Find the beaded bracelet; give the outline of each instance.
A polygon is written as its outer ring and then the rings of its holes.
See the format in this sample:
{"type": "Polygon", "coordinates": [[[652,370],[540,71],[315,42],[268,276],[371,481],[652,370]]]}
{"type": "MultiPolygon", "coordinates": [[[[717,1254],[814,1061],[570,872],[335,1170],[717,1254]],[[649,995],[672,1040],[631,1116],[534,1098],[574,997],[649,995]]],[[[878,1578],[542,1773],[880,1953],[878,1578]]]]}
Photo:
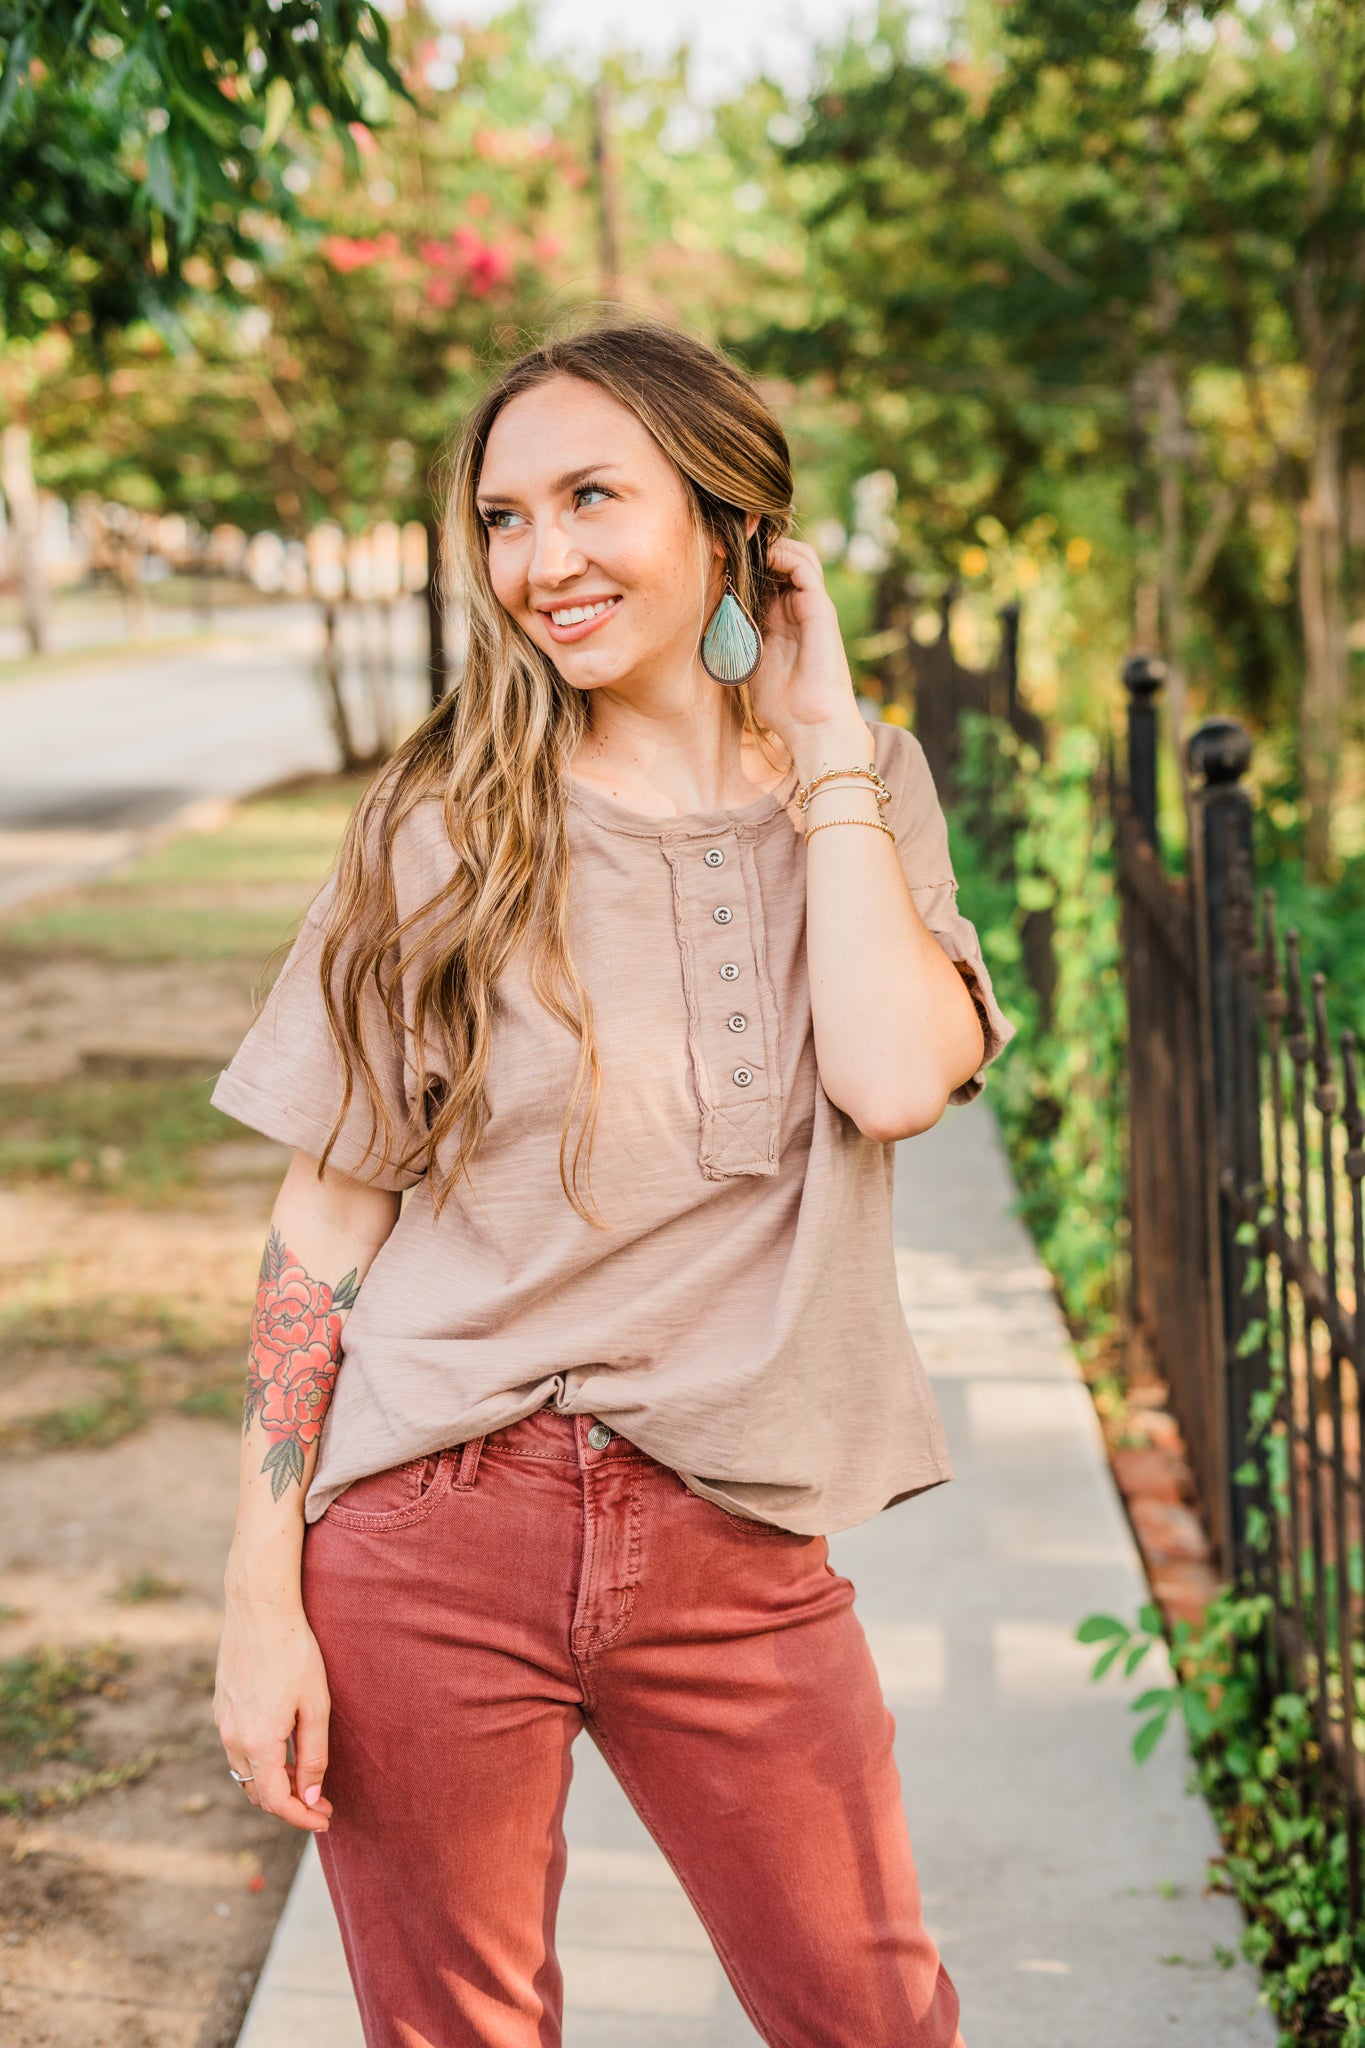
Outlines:
{"type": "Polygon", "coordinates": [[[804,839],[808,841],[810,837],[829,826],[848,824],[865,826],[881,831],[895,841],[896,834],[881,819],[875,820],[846,818],[839,818],[824,821],[807,829],[803,835],[804,839]]]}
{"type": "Polygon", "coordinates": [[[801,809],[805,811],[814,792],[824,784],[841,777],[854,776],[870,782],[876,790],[879,807],[890,800],[891,792],[874,766],[868,767],[859,766],[844,770],[832,770],[824,771],[805,785],[798,786],[795,795],[801,809]]]}

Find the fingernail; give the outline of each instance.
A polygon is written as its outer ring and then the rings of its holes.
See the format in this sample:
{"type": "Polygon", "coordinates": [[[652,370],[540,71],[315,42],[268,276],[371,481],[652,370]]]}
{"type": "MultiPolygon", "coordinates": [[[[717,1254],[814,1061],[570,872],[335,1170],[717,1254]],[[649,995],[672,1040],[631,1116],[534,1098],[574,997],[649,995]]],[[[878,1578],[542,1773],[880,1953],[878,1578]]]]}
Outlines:
{"type": "Polygon", "coordinates": [[[311,1806],[315,1805],[321,1796],[321,1786],[314,1785],[305,1789],[303,1796],[304,1802],[311,1806]]]}

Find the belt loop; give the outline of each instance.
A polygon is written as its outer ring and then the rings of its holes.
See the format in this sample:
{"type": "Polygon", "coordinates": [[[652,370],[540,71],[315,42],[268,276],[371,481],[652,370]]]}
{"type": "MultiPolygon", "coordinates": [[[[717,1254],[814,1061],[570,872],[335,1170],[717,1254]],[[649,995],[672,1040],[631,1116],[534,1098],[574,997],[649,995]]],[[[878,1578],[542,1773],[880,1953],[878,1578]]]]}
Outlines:
{"type": "Polygon", "coordinates": [[[456,1483],[459,1488],[467,1488],[473,1485],[476,1477],[485,1437],[482,1435],[465,1442],[461,1448],[460,1461],[456,1483]]]}

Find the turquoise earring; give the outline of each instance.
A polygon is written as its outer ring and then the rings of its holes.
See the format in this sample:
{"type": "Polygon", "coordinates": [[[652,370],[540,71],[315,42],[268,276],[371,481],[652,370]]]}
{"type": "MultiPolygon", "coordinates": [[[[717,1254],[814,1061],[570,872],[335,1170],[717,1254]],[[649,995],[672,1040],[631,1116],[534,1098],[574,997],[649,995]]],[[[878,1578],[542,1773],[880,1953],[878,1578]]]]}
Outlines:
{"type": "Polygon", "coordinates": [[[725,591],[702,637],[700,656],[705,671],[720,684],[733,685],[744,683],[756,672],[762,658],[763,644],[759,630],[736,596],[727,577],[725,591]]]}

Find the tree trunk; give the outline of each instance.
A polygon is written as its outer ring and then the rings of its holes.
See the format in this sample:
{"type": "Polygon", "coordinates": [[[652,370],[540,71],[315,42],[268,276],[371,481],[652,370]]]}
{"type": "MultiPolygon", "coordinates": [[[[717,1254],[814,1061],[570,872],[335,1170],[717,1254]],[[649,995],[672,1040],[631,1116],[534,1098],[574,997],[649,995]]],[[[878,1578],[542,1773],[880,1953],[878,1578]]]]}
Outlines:
{"type": "Polygon", "coordinates": [[[603,300],[614,301],[620,296],[620,199],[619,176],[613,143],[611,89],[606,79],[599,76],[592,94],[592,152],[598,208],[600,290],[603,300]]]}
{"type": "Polygon", "coordinates": [[[1185,757],[1187,695],[1183,664],[1187,627],[1184,593],[1183,528],[1184,469],[1188,440],[1178,379],[1172,356],[1163,353],[1155,360],[1154,378],[1159,428],[1154,442],[1158,471],[1159,537],[1158,585],[1165,673],[1166,726],[1175,761],[1178,789],[1188,790],[1189,772],[1185,757]]]}
{"type": "Polygon", "coordinates": [[[23,425],[8,424],[0,438],[0,480],[8,507],[10,531],[21,595],[25,627],[33,654],[43,654],[48,647],[48,597],[41,560],[40,508],[33,474],[30,430],[23,425]]]}
{"type": "Polygon", "coordinates": [[[336,602],[329,599],[322,602],[321,609],[323,636],[320,673],[328,715],[344,772],[355,773],[371,764],[355,741],[344,697],[336,602]]]}
{"type": "Polygon", "coordinates": [[[1348,656],[1343,597],[1343,496],[1341,419],[1338,409],[1319,392],[1313,408],[1308,496],[1299,508],[1298,588],[1304,647],[1304,673],[1300,704],[1300,762],[1305,801],[1305,867],[1311,879],[1328,880],[1331,866],[1331,828],[1348,686],[1348,656]]]}

